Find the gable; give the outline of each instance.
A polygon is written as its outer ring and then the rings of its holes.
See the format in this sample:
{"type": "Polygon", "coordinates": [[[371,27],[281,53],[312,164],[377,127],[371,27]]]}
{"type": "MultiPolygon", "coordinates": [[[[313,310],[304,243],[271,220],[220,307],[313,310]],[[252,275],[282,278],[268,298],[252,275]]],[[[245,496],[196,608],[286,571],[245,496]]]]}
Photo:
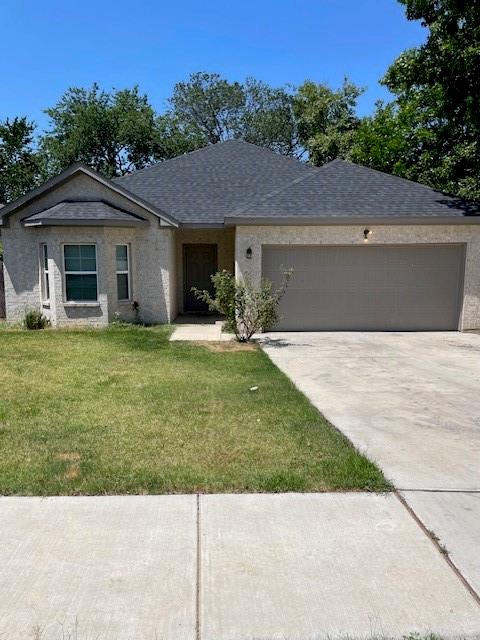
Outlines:
{"type": "Polygon", "coordinates": [[[157,224],[178,226],[178,223],[167,214],[159,210],[148,203],[144,203],[140,198],[99,175],[84,166],[77,166],[71,168],[14,202],[4,207],[0,212],[0,221],[3,227],[38,213],[63,201],[77,202],[88,201],[105,201],[114,206],[146,219],[157,224]]]}

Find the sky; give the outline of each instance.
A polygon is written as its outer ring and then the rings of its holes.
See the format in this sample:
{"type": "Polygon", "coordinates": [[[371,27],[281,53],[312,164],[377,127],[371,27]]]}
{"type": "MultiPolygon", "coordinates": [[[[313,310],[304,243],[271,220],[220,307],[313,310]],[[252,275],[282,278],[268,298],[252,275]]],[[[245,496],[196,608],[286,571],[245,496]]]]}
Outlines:
{"type": "Polygon", "coordinates": [[[287,84],[298,86],[305,78],[339,87],[345,75],[367,90],[359,101],[359,115],[370,114],[377,99],[388,99],[388,92],[377,83],[396,56],[405,49],[424,42],[426,33],[419,23],[406,21],[403,7],[395,0],[223,0],[81,0],[0,0],[0,120],[25,114],[43,129],[48,126],[48,119],[42,110],[55,104],[66,89],[73,86],[89,87],[95,81],[104,89],[131,87],[137,83],[158,112],[165,110],[174,85],[196,71],[217,72],[228,79],[242,81],[249,75],[277,87],[287,84]]]}

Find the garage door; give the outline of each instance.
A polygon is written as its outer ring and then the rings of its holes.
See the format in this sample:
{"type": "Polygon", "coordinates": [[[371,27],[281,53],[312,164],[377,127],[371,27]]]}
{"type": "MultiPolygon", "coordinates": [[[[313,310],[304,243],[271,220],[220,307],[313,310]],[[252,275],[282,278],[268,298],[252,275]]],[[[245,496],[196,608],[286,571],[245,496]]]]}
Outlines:
{"type": "Polygon", "coordinates": [[[464,245],[441,245],[389,246],[262,246],[262,274],[279,286],[283,268],[293,268],[294,272],[287,291],[280,305],[281,320],[276,330],[454,330],[458,328],[462,297],[462,286],[464,262],[464,245]]]}

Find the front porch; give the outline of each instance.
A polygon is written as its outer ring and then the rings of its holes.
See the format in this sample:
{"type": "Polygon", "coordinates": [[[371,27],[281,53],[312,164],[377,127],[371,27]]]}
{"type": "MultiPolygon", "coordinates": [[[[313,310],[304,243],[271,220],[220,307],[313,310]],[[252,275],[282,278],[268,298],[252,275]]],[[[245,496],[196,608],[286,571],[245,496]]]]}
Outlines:
{"type": "MultiPolygon", "coordinates": [[[[211,289],[211,283],[210,277],[218,271],[224,269],[233,273],[235,268],[235,229],[231,228],[201,229],[175,229],[176,312],[178,316],[189,315],[208,314],[208,307],[196,298],[191,290],[193,286],[199,289],[211,289]]],[[[186,323],[195,324],[195,322],[189,323],[187,316],[186,323]]]]}

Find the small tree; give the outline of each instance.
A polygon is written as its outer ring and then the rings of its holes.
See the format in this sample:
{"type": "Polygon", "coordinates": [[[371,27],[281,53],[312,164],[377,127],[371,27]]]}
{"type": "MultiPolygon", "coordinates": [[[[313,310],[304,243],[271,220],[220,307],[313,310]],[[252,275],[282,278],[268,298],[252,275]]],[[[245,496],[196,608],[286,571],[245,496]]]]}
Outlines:
{"type": "Polygon", "coordinates": [[[255,287],[248,276],[238,282],[230,272],[224,270],[215,274],[211,278],[215,292],[213,298],[209,291],[192,288],[197,298],[208,304],[210,310],[218,312],[226,316],[226,328],[234,332],[236,339],[240,342],[248,342],[254,334],[260,330],[272,329],[279,321],[278,305],[286,290],[293,270],[284,270],[282,284],[278,289],[274,289],[272,281],[266,279],[262,279],[259,287],[255,287]]]}

